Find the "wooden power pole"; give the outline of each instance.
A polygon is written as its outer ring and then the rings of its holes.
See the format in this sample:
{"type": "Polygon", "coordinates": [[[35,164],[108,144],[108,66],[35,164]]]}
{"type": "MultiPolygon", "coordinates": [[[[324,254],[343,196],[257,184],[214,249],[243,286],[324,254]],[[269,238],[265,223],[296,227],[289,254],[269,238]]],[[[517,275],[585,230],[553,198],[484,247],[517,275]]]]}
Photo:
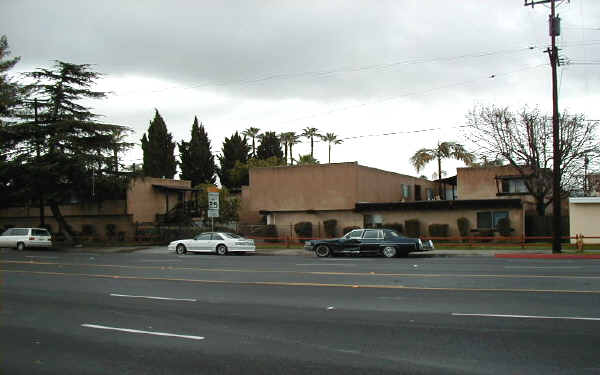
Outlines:
{"type": "Polygon", "coordinates": [[[552,199],[553,206],[552,235],[552,253],[561,253],[561,187],[560,189],[561,182],[560,167],[561,163],[559,113],[558,106],[557,67],[559,64],[558,49],[556,46],[556,36],[560,36],[560,18],[555,15],[556,0],[525,0],[525,6],[534,6],[540,4],[550,3],[551,13],[549,17],[549,32],[551,39],[551,46],[544,52],[548,53],[551,65],[552,75],[552,88],[553,110],[552,128],[553,132],[553,157],[552,190],[553,194],[552,199]]]}

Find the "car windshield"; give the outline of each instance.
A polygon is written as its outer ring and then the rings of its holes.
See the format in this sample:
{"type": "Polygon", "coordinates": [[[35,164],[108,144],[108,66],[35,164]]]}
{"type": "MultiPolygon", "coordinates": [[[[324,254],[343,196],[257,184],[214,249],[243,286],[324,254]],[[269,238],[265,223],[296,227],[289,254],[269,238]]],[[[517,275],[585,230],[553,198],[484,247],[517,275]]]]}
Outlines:
{"type": "Polygon", "coordinates": [[[234,239],[238,239],[243,238],[243,237],[233,233],[223,233],[221,234],[228,238],[234,239]]]}

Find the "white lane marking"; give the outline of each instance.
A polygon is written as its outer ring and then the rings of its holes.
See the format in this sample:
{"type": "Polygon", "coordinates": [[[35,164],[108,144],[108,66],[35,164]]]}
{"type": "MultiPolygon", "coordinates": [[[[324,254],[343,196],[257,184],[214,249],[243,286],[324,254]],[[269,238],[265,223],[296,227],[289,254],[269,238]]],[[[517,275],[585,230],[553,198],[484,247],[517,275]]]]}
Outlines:
{"type": "Polygon", "coordinates": [[[197,302],[197,300],[196,299],[174,298],[162,297],[150,296],[130,295],[129,295],[110,293],[110,296],[116,297],[137,298],[153,299],[162,300],[184,301],[193,302],[197,302]]]}
{"type": "Polygon", "coordinates": [[[54,256],[25,256],[28,258],[37,258],[54,259],[58,259],[58,257],[54,256]]]}
{"type": "Polygon", "coordinates": [[[579,269],[583,267],[578,266],[504,266],[504,268],[511,269],[579,269]]]}
{"type": "Polygon", "coordinates": [[[146,331],[131,329],[112,327],[98,325],[92,324],[83,324],[80,326],[90,328],[107,330],[111,330],[130,333],[137,333],[153,335],[161,336],[176,337],[197,340],[204,340],[205,338],[201,336],[181,335],[169,333],[162,332],[146,331]]]}
{"type": "Polygon", "coordinates": [[[305,263],[303,264],[294,264],[297,266],[343,266],[354,267],[358,265],[354,264],[332,264],[314,263],[305,263]]]}
{"type": "Polygon", "coordinates": [[[489,317],[512,318],[537,319],[551,319],[574,320],[599,321],[600,321],[600,318],[582,317],[572,317],[550,316],[543,316],[521,315],[487,314],[458,313],[452,313],[453,316],[472,316],[489,317]]]}
{"type": "Polygon", "coordinates": [[[177,259],[174,259],[170,260],[140,260],[140,262],[181,262],[181,260],[177,259]]]}

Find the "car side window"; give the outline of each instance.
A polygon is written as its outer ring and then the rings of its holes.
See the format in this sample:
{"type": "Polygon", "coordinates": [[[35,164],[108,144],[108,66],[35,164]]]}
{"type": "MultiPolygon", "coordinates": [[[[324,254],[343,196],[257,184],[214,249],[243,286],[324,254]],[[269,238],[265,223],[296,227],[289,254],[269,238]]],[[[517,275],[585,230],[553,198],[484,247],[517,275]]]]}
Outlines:
{"type": "Polygon", "coordinates": [[[378,239],[379,237],[379,231],[377,230],[366,230],[364,235],[363,238],[366,239],[378,239]]]}
{"type": "Polygon", "coordinates": [[[200,234],[193,239],[197,240],[202,241],[210,240],[211,238],[211,234],[209,233],[207,234],[200,234]]]}
{"type": "Polygon", "coordinates": [[[349,239],[353,239],[355,238],[360,239],[362,236],[363,230],[353,230],[347,234],[346,235],[345,237],[349,239]]]}
{"type": "Polygon", "coordinates": [[[12,229],[8,229],[2,233],[2,236],[8,236],[12,235],[12,229]]]}
{"type": "Polygon", "coordinates": [[[13,229],[13,231],[11,235],[22,236],[24,236],[28,235],[28,229],[13,229]]]}
{"type": "Polygon", "coordinates": [[[215,233],[215,234],[212,235],[212,240],[223,240],[223,237],[220,235],[215,233]]]}

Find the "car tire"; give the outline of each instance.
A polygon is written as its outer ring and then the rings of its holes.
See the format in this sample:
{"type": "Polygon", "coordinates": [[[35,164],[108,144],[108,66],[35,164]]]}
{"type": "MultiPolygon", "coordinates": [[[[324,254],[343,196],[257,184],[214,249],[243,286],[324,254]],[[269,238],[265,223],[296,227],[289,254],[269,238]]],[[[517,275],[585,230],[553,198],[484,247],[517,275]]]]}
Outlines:
{"type": "Polygon", "coordinates": [[[325,245],[318,245],[315,249],[315,253],[317,256],[318,257],[327,257],[331,255],[331,251],[329,247],[325,245]]]}
{"type": "Polygon", "coordinates": [[[18,242],[16,247],[17,251],[24,251],[25,249],[25,244],[22,242],[18,242]]]}
{"type": "Polygon", "coordinates": [[[176,254],[182,255],[187,253],[187,249],[186,249],[185,245],[181,244],[178,244],[176,247],[176,251],[175,249],[176,254]]]}
{"type": "Polygon", "coordinates": [[[227,247],[225,245],[221,244],[217,246],[216,251],[217,254],[222,256],[227,255],[227,247]]]}
{"type": "Polygon", "coordinates": [[[383,248],[381,252],[384,257],[388,258],[392,258],[396,256],[397,255],[397,251],[395,247],[391,246],[387,246],[383,248]]]}

